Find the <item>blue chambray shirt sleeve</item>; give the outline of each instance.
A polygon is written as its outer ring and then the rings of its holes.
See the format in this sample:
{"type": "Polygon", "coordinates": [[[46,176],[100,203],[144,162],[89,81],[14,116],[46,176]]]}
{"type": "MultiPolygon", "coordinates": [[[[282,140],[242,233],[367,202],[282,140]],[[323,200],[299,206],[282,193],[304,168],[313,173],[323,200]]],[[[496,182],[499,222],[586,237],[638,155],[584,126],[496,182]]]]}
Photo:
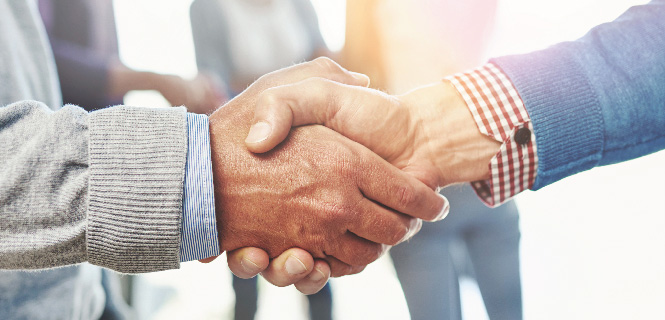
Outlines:
{"type": "Polygon", "coordinates": [[[214,202],[214,190],[212,172],[208,116],[202,115],[187,113],[188,145],[187,160],[185,168],[185,173],[183,199],[183,208],[180,251],[180,261],[184,262],[206,258],[220,254],[214,202]]]}

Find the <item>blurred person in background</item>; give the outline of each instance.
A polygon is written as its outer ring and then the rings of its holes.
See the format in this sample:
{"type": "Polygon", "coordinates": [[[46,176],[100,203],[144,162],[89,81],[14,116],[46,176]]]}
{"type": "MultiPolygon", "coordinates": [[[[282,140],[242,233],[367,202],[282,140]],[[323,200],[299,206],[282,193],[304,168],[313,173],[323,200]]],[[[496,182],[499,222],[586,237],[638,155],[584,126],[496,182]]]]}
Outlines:
{"type": "Polygon", "coordinates": [[[263,74],[303,61],[311,60],[317,57],[331,55],[320,33],[317,15],[309,0],[233,0],[229,1],[211,0],[195,0],[190,10],[197,65],[200,71],[217,76],[228,85],[231,96],[235,96],[263,74]]]}
{"type": "Polygon", "coordinates": [[[134,70],[124,65],[119,58],[115,18],[112,0],[87,1],[83,0],[39,0],[39,7],[54,54],[64,102],[80,106],[89,111],[103,108],[108,106],[121,104],[126,93],[132,90],[157,90],[172,106],[186,106],[189,112],[209,114],[226,101],[223,83],[215,81],[207,75],[201,74],[190,80],[174,75],[134,70]]]}
{"type": "MultiPolygon", "coordinates": [[[[454,209],[444,222],[424,224],[418,237],[391,249],[390,253],[407,302],[412,319],[462,319],[459,279],[466,277],[474,278],[477,282],[490,319],[522,319],[522,308],[519,251],[520,232],[518,210],[513,200],[498,208],[491,209],[481,203],[470,186],[455,186],[442,189],[454,209]],[[426,265],[413,261],[429,261],[426,265]]],[[[439,80],[442,75],[456,73],[480,63],[493,26],[497,5],[496,0],[452,1],[373,1],[347,1],[347,37],[343,55],[345,68],[370,75],[372,86],[393,93],[400,93],[417,86],[439,80]]]]}
{"type": "MultiPolygon", "coordinates": [[[[300,62],[331,54],[326,45],[319,30],[318,19],[310,0],[195,0],[192,5],[190,13],[198,70],[210,74],[228,84],[229,96],[234,97],[261,76],[272,71],[300,62]]],[[[257,287],[257,278],[243,279],[233,275],[233,287],[236,296],[235,320],[254,319],[257,309],[258,292],[257,287]]],[[[328,283],[322,290],[308,297],[310,317],[315,320],[332,318],[332,294],[328,283]]]]}

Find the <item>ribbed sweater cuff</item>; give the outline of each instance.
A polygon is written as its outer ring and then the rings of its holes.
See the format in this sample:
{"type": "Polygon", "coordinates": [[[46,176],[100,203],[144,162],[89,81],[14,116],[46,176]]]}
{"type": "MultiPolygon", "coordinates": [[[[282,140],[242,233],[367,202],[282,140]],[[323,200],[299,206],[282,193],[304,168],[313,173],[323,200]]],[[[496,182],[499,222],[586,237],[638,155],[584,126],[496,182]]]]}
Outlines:
{"type": "Polygon", "coordinates": [[[91,113],[89,119],[90,140],[89,145],[90,172],[87,241],[88,261],[96,265],[127,273],[150,272],[178,268],[184,172],[187,150],[187,133],[185,108],[158,109],[118,106],[91,113]]]}
{"type": "Polygon", "coordinates": [[[536,190],[573,174],[596,167],[602,156],[604,133],[603,118],[597,96],[581,66],[575,61],[569,43],[528,54],[497,58],[490,60],[501,69],[513,83],[524,103],[533,124],[539,162],[536,179],[531,189],[536,190]]]}

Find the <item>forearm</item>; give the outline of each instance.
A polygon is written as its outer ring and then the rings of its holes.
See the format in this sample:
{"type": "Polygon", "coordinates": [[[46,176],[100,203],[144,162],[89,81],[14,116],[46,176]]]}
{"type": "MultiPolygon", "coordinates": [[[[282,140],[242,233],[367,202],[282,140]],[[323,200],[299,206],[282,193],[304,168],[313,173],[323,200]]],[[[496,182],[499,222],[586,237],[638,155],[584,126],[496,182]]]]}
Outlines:
{"type": "Polygon", "coordinates": [[[169,76],[146,71],[137,71],[129,68],[118,62],[110,67],[109,76],[108,74],[109,80],[108,94],[112,97],[122,97],[130,91],[133,90],[152,90],[161,91],[165,89],[164,78],[169,76]]]}
{"type": "Polygon", "coordinates": [[[41,103],[27,101],[0,108],[0,120],[10,124],[0,130],[0,139],[4,147],[0,155],[6,169],[1,172],[0,231],[0,269],[33,269],[54,267],[86,261],[122,272],[146,272],[177,268],[179,264],[180,219],[182,212],[182,194],[185,159],[187,148],[184,109],[152,109],[121,107],[111,108],[89,114],[77,107],[66,107],[54,113],[41,103]]]}
{"type": "Polygon", "coordinates": [[[90,115],[90,196],[88,208],[88,227],[87,236],[89,262],[124,272],[149,272],[175,268],[179,266],[179,248],[183,192],[183,186],[187,147],[185,112],[183,108],[165,109],[128,107],[114,107],[95,112],[90,115]]]}
{"type": "Polygon", "coordinates": [[[32,101],[24,101],[0,108],[0,120],[5,124],[0,131],[0,157],[3,168],[0,174],[0,269],[31,269],[51,267],[82,262],[86,260],[86,213],[89,175],[88,156],[88,114],[79,108],[67,107],[53,113],[43,104],[32,101]],[[59,137],[55,132],[63,133],[59,137]]]}
{"type": "Polygon", "coordinates": [[[428,138],[443,178],[453,176],[450,182],[485,180],[474,185],[489,205],[496,205],[527,188],[537,189],[580,171],[641,156],[665,148],[665,92],[662,88],[665,76],[665,1],[654,1],[650,5],[633,8],[614,22],[598,26],[580,40],[556,45],[545,50],[528,54],[492,59],[492,64],[449,78],[464,99],[442,99],[451,92],[445,83],[429,87],[440,90],[417,90],[412,93],[423,92],[417,111],[425,113],[420,117],[428,130],[428,138]],[[529,133],[521,145],[515,141],[519,129],[529,133]],[[456,108],[466,104],[459,111],[467,110],[466,118],[455,118],[456,108]],[[478,136],[481,132],[495,140],[486,145],[478,136]],[[458,144],[471,146],[460,150],[453,147],[458,144]],[[467,168],[478,175],[466,175],[467,168]],[[535,138],[527,139],[532,130],[535,138]],[[470,121],[469,109],[475,121],[470,121]]]}
{"type": "Polygon", "coordinates": [[[573,174],[599,166],[635,158],[665,148],[665,92],[662,85],[665,81],[665,1],[653,1],[649,4],[632,8],[615,21],[594,28],[580,40],[559,44],[544,50],[524,55],[504,57],[493,60],[508,76],[519,93],[532,120],[538,149],[539,166],[534,189],[540,188],[573,174]]]}

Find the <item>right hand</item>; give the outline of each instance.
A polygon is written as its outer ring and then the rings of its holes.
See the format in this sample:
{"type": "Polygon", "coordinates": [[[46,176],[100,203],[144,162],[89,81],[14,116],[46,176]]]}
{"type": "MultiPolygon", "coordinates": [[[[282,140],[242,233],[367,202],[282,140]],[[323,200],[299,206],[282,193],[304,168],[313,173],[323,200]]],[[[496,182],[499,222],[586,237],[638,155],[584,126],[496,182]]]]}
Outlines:
{"type": "MultiPolygon", "coordinates": [[[[264,76],[244,92],[210,117],[210,128],[218,228],[220,236],[220,248],[229,252],[229,265],[241,266],[237,249],[252,247],[263,249],[273,258],[290,248],[300,248],[328,262],[333,276],[338,276],[358,272],[381,255],[389,245],[394,245],[407,238],[420,228],[420,218],[431,220],[439,219],[447,213],[447,203],[433,190],[411,176],[400,171],[365,148],[322,126],[295,129],[288,141],[269,153],[256,156],[245,148],[244,139],[254,114],[253,110],[258,96],[268,87],[296,82],[312,76],[324,76],[346,82],[359,82],[329,59],[318,59],[313,62],[295,66],[264,76]]],[[[296,282],[306,276],[313,277],[312,269],[325,275],[325,271],[299,258],[307,271],[285,280],[284,284],[296,282]]],[[[281,255],[266,272],[289,266],[288,256],[280,262],[281,255]]],[[[248,275],[265,267],[265,256],[250,261],[260,260],[248,275]]]]}
{"type": "Polygon", "coordinates": [[[438,194],[416,179],[392,166],[370,151],[358,144],[325,127],[316,126],[296,129],[288,140],[273,151],[260,155],[253,154],[245,148],[244,139],[254,114],[253,109],[265,83],[276,84],[274,79],[286,74],[300,74],[302,68],[294,67],[267,76],[210,116],[210,131],[216,204],[221,250],[226,251],[248,246],[264,248],[272,258],[292,247],[301,247],[317,258],[324,258],[331,264],[333,276],[346,274],[377,259],[385,250],[387,245],[394,245],[407,238],[409,234],[420,227],[419,219],[432,220],[439,218],[445,203],[438,194]]]}

